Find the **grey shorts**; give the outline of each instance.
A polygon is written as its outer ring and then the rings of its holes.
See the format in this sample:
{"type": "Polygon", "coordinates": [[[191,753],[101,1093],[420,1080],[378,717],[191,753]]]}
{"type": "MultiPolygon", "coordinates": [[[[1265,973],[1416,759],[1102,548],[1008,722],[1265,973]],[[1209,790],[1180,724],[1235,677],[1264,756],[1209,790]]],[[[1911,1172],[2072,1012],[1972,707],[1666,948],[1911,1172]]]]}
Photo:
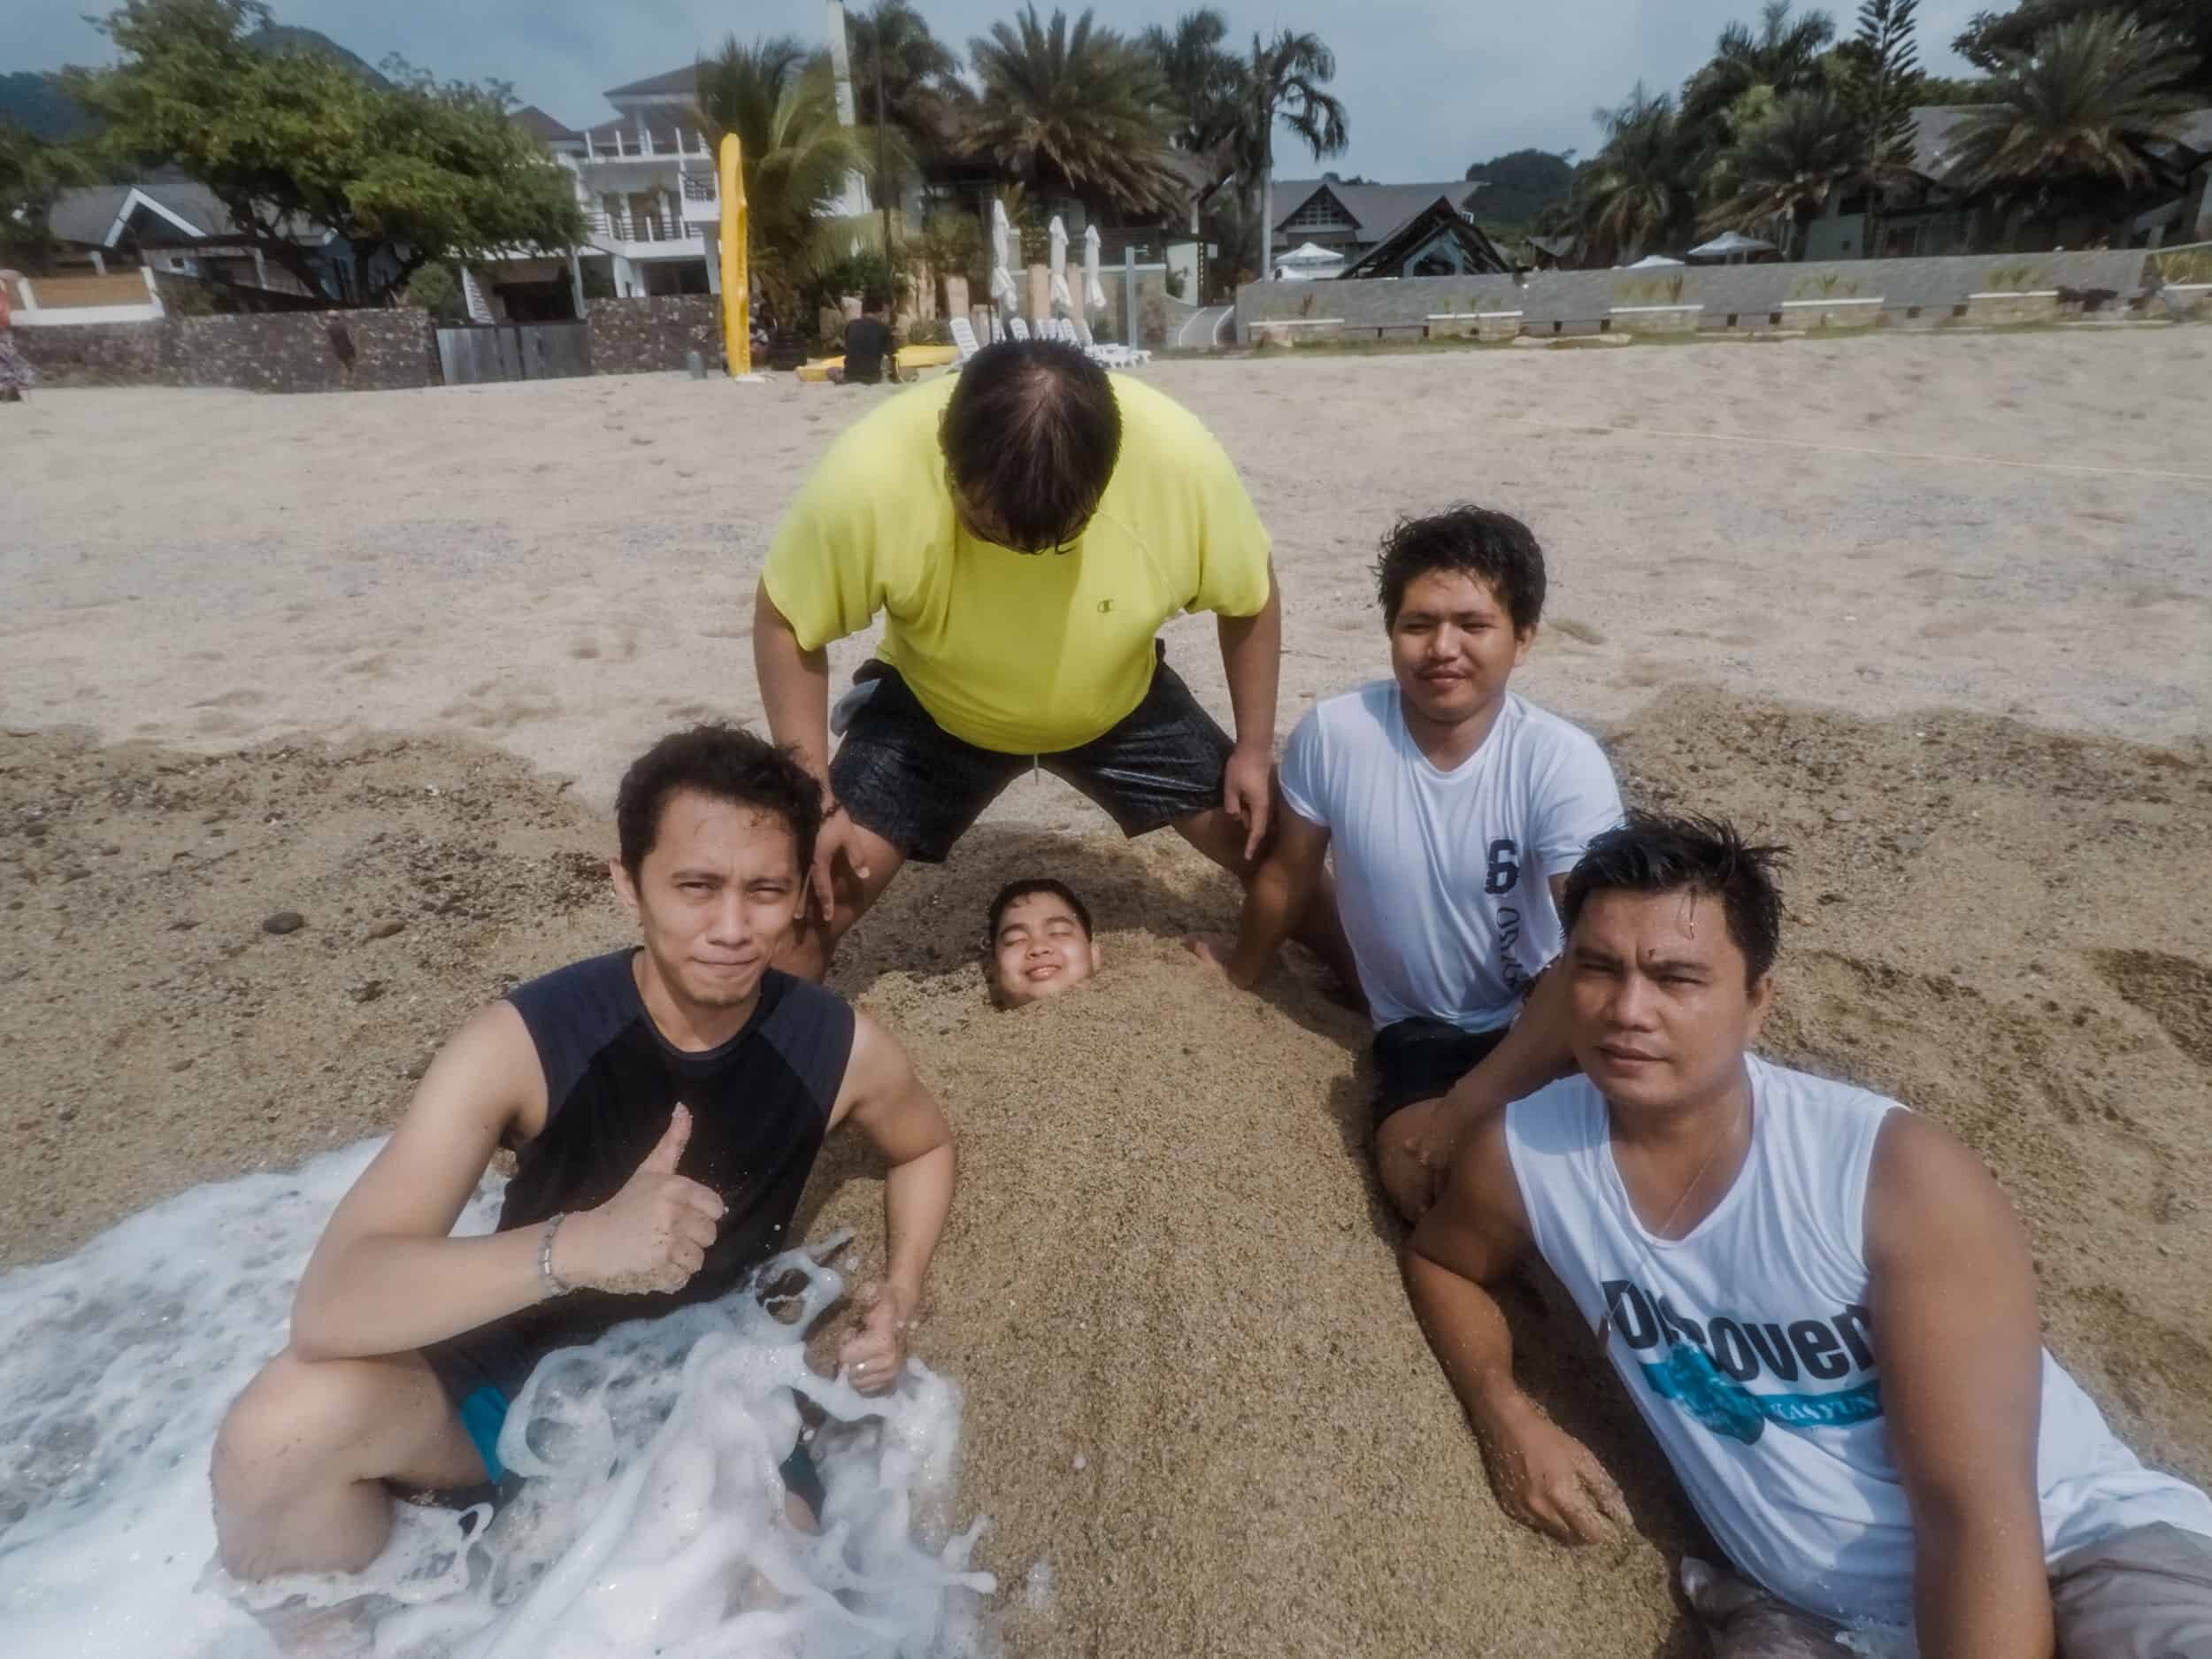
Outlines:
{"type": "MultiPolygon", "coordinates": [[[[2059,1659],[2212,1659],[2212,1540],[2162,1523],[2133,1528],[2061,1556],[2049,1566],[2059,1659]]],[[[1708,1596],[1692,1598],[1724,1653],[1731,1650],[1721,1638],[1747,1621],[1763,1642],[1786,1632],[1809,1652],[1832,1652],[1842,1659],[1856,1651],[1840,1645],[1841,1627],[1831,1621],[1792,1609],[1741,1579],[1724,1574],[1709,1605],[1727,1609],[1717,1628],[1705,1614],[1708,1596]]]]}
{"type": "Polygon", "coordinates": [[[856,823],[880,836],[910,859],[939,864],[1006,785],[1035,764],[1071,784],[1108,812],[1125,834],[1134,837],[1221,804],[1222,776],[1233,743],[1165,661],[1164,649],[1157,647],[1151,685],[1136,708],[1102,735],[1076,749],[1032,757],[987,750],[959,739],[937,725],[895,669],[878,660],[864,664],[837,710],[844,734],[830,765],[832,790],[856,823]]]}

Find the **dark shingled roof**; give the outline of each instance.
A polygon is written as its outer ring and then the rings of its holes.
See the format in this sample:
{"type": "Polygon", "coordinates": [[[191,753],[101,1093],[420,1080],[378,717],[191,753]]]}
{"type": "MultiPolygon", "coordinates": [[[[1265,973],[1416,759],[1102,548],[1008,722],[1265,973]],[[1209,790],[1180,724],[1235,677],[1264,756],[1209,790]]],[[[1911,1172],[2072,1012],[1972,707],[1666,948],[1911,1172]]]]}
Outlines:
{"type": "Polygon", "coordinates": [[[696,64],[687,64],[681,67],[608,90],[603,95],[611,100],[671,95],[690,95],[695,88],[696,64]]]}
{"type": "Polygon", "coordinates": [[[1455,206],[1466,211],[1483,187],[1479,181],[1455,180],[1434,183],[1356,185],[1326,179],[1277,180],[1273,184],[1277,233],[1284,234],[1286,222],[1317,192],[1325,188],[1351,216],[1361,242],[1379,242],[1443,196],[1455,206]]]}
{"type": "MultiPolygon", "coordinates": [[[[64,191],[49,215],[49,229],[58,239],[83,245],[101,245],[134,187],[121,184],[64,191]]],[[[198,228],[204,235],[220,238],[239,234],[239,228],[206,186],[189,181],[146,182],[134,187],[144,196],[198,228]]],[[[151,221],[143,227],[148,241],[166,242],[183,238],[186,234],[142,207],[140,212],[151,221]]]]}
{"type": "Polygon", "coordinates": [[[533,104],[524,106],[513,112],[511,119],[541,141],[548,143],[580,140],[581,134],[567,127],[537,106],[533,104]]]}

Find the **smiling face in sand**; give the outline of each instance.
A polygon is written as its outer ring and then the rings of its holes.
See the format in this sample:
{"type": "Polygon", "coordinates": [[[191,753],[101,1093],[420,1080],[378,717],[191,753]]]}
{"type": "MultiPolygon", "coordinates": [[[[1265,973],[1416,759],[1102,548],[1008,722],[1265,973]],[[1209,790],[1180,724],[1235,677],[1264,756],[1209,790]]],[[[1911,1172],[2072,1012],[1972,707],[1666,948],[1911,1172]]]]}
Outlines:
{"type": "Polygon", "coordinates": [[[1016,890],[995,903],[987,971],[995,999],[1004,1007],[1017,1007],[1056,995],[1090,979],[1099,965],[1099,950],[1092,937],[1088,916],[1079,900],[1055,883],[1016,890]]]}

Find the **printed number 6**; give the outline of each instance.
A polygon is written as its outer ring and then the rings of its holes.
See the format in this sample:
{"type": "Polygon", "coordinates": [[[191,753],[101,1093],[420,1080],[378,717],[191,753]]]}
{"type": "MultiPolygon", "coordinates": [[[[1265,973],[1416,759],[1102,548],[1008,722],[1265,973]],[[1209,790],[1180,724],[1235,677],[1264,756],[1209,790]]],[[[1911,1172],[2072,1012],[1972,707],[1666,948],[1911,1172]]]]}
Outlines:
{"type": "Polygon", "coordinates": [[[1488,849],[1488,859],[1485,891],[1492,895],[1510,892],[1517,880],[1520,871],[1517,856],[1517,846],[1516,841],[1502,838],[1490,841],[1488,849]]]}

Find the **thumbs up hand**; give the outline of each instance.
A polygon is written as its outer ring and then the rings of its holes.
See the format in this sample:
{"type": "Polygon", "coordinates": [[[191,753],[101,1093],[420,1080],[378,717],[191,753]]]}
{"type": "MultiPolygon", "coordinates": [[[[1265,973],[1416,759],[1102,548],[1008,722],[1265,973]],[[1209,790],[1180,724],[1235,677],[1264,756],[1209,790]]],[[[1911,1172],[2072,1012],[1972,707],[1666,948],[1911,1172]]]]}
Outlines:
{"type": "Polygon", "coordinates": [[[703,1267],[706,1249],[713,1243],[726,1208],[716,1192],[675,1172],[693,1126],[688,1108],[677,1104],[666,1132],[624,1187],[604,1204],[572,1217],[556,1235],[554,1271],[566,1283],[618,1293],[669,1292],[680,1289],[703,1267]]]}

